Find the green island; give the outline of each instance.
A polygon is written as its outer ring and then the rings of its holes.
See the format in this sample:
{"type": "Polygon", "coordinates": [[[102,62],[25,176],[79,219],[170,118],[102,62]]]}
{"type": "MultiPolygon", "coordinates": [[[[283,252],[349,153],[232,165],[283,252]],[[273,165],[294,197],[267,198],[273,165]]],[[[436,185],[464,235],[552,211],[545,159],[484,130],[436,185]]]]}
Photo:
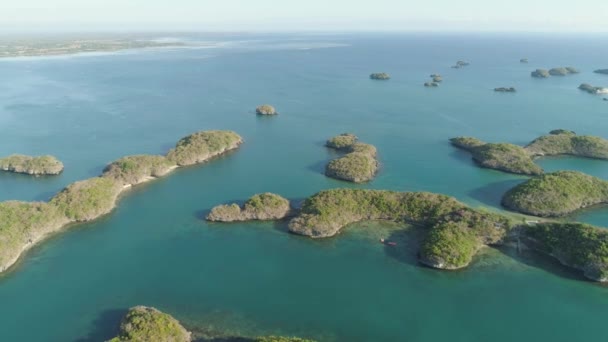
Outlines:
{"type": "Polygon", "coordinates": [[[372,180],[375,176],[378,170],[377,151],[373,145],[358,142],[358,138],[354,135],[349,133],[345,133],[329,139],[326,143],[326,146],[346,153],[344,156],[331,160],[326,166],[325,175],[332,178],[358,183],[366,182],[372,180]]]}
{"type": "Polygon", "coordinates": [[[595,73],[608,75],[608,69],[598,69],[593,72],[595,73]]]}
{"type": "Polygon", "coordinates": [[[370,75],[370,79],[375,80],[388,80],[391,78],[389,74],[385,73],[373,73],[370,75]]]}
{"type": "Polygon", "coordinates": [[[608,181],[579,172],[573,171],[559,171],[532,178],[508,191],[503,197],[502,204],[508,208],[522,213],[544,217],[554,217],[567,215],[583,208],[608,202],[608,181]]]}
{"type": "Polygon", "coordinates": [[[536,69],[536,70],[531,72],[531,76],[537,78],[546,78],[550,77],[550,74],[548,70],[544,69],[536,69]]]}
{"type": "Polygon", "coordinates": [[[578,74],[579,72],[580,71],[573,67],[557,67],[549,70],[543,69],[535,69],[537,70],[531,72],[531,76],[537,78],[548,78],[551,76],[564,76],[572,74],[578,74]]]}
{"type": "MultiPolygon", "coordinates": [[[[179,321],[170,315],[151,307],[140,306],[136,306],[129,309],[121,322],[118,336],[111,339],[107,342],[189,342],[198,340],[196,334],[188,331],[179,321]]],[[[265,336],[249,338],[248,337],[233,336],[229,337],[221,337],[217,340],[226,341],[257,342],[314,342],[316,341],[294,337],[274,336],[265,336]]]]}
{"type": "Polygon", "coordinates": [[[530,155],[523,147],[517,145],[506,143],[486,143],[475,138],[469,137],[459,137],[450,139],[452,145],[470,152],[474,161],[482,167],[518,174],[531,175],[543,174],[542,168],[535,164],[530,155]]]}
{"type": "Polygon", "coordinates": [[[436,82],[425,82],[424,85],[426,87],[437,87],[440,85],[436,82]]]}
{"type": "Polygon", "coordinates": [[[286,217],[290,214],[291,210],[290,201],[279,195],[271,193],[263,193],[254,195],[245,202],[242,208],[236,203],[228,205],[221,205],[214,207],[206,218],[208,221],[227,222],[257,220],[273,220],[282,219],[286,217]]]}
{"type": "Polygon", "coordinates": [[[137,39],[129,37],[100,38],[92,36],[72,37],[51,37],[40,39],[41,38],[26,37],[19,39],[4,39],[0,38],[0,58],[5,57],[22,57],[67,55],[88,52],[112,52],[129,49],[181,46],[185,44],[178,42],[161,42],[150,39],[137,39]]]}
{"type": "Polygon", "coordinates": [[[534,140],[525,147],[506,143],[486,143],[478,139],[470,137],[460,137],[449,139],[454,146],[471,152],[473,160],[480,166],[517,174],[532,175],[538,175],[543,173],[542,169],[534,163],[534,158],[545,156],[568,155],[582,157],[608,160],[608,140],[593,136],[579,136],[574,132],[561,129],[557,129],[534,140]]]}
{"type": "Polygon", "coordinates": [[[603,94],[608,94],[608,88],[605,87],[595,86],[586,83],[582,83],[578,88],[579,89],[586,92],[594,95],[603,94]]]}
{"type": "Polygon", "coordinates": [[[33,157],[31,156],[15,154],[4,158],[0,158],[0,170],[39,176],[40,175],[55,175],[59,174],[63,171],[64,167],[63,163],[53,156],[48,155],[33,157]]]}
{"type": "Polygon", "coordinates": [[[272,106],[267,104],[263,104],[265,105],[261,105],[256,108],[256,114],[259,115],[277,115],[278,113],[275,108],[275,107],[272,106]]]}
{"type": "Polygon", "coordinates": [[[499,88],[494,88],[494,91],[497,92],[509,92],[513,93],[517,91],[516,90],[514,87],[497,87],[499,88]]]}
{"type": "Polygon", "coordinates": [[[390,221],[412,225],[423,230],[425,235],[419,248],[419,263],[433,268],[451,270],[463,268],[469,265],[479,250],[485,246],[508,246],[516,244],[520,247],[526,247],[554,257],[567,266],[583,272],[586,277],[592,280],[604,282],[608,281],[608,230],[578,223],[547,222],[530,224],[517,218],[483,210],[471,208],[449,196],[425,192],[401,192],[381,190],[345,189],[333,189],[319,192],[306,199],[297,213],[288,223],[289,232],[315,239],[334,237],[349,225],[359,222],[370,221],[390,221]]]}
{"type": "Polygon", "coordinates": [[[195,133],[181,139],[166,156],[150,156],[140,155],[125,157],[110,164],[100,176],[70,184],[47,202],[32,202],[10,201],[0,202],[0,272],[4,271],[17,261],[23,252],[52,233],[57,232],[70,223],[92,221],[113,210],[121,193],[130,187],[165,175],[177,167],[201,163],[226,152],[238,148],[243,141],[239,135],[231,131],[205,131],[195,133]]]}

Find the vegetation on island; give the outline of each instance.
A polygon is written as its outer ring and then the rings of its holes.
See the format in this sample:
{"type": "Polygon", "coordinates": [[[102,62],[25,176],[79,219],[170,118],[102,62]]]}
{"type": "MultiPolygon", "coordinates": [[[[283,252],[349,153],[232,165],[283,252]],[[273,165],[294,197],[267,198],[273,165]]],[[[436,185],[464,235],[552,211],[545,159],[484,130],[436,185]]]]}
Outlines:
{"type": "Polygon", "coordinates": [[[154,308],[142,306],[137,306],[128,310],[120,325],[120,331],[118,336],[108,341],[109,342],[182,342],[191,342],[191,333],[186,330],[175,318],[154,308]]]}
{"type": "Polygon", "coordinates": [[[242,208],[236,203],[228,205],[221,205],[214,207],[206,218],[209,221],[229,222],[255,220],[275,220],[285,218],[290,214],[291,210],[290,202],[279,195],[271,193],[262,193],[253,196],[245,202],[242,208]]]}
{"type": "Polygon", "coordinates": [[[101,176],[73,183],[54,196],[48,203],[10,201],[0,202],[0,271],[4,271],[16,261],[23,251],[48,235],[59,230],[69,223],[90,221],[110,212],[115,206],[120,193],[128,186],[166,175],[176,164],[187,165],[203,162],[214,156],[238,147],[242,141],[241,137],[230,131],[208,131],[195,133],[180,140],[175,149],[171,150],[167,157],[142,155],[124,157],[110,164],[101,176]]]}
{"type": "Polygon", "coordinates": [[[375,80],[388,80],[391,78],[389,74],[385,73],[373,73],[370,75],[370,79],[375,80]]]}
{"type": "Polygon", "coordinates": [[[263,104],[265,105],[261,105],[256,108],[256,114],[261,115],[274,115],[278,114],[278,113],[275,108],[275,107],[272,106],[267,104],[263,104]]]}
{"type": "Polygon", "coordinates": [[[504,143],[485,143],[476,138],[466,137],[459,137],[450,139],[453,145],[471,152],[473,160],[482,167],[494,169],[517,174],[536,175],[543,173],[542,168],[535,164],[530,155],[523,147],[512,144],[504,143]]]}
{"type": "Polygon", "coordinates": [[[548,78],[551,76],[565,76],[571,74],[576,74],[580,72],[575,68],[573,67],[557,67],[549,70],[543,69],[535,69],[537,70],[531,72],[531,76],[537,78],[548,78]]]}
{"type": "Polygon", "coordinates": [[[553,130],[547,135],[542,136],[534,140],[524,148],[534,156],[565,155],[571,155],[575,156],[599,159],[608,159],[608,140],[606,139],[594,136],[578,136],[575,132],[566,130],[553,130]]]}
{"type": "Polygon", "coordinates": [[[0,170],[18,173],[21,173],[33,175],[56,175],[62,172],[64,168],[63,163],[53,156],[47,155],[35,157],[24,155],[15,154],[4,158],[0,158],[0,170]]]}
{"type": "Polygon", "coordinates": [[[466,266],[470,261],[476,250],[484,244],[500,244],[513,224],[508,219],[499,215],[474,210],[448,196],[421,192],[401,192],[377,190],[342,189],[320,191],[306,200],[298,215],[290,221],[289,228],[291,232],[313,238],[322,238],[334,236],[349,224],[371,220],[388,220],[422,226],[429,231],[419,255],[421,262],[432,267],[444,269],[454,269],[466,266]],[[458,235],[458,239],[451,238],[458,235]]]}
{"type": "Polygon", "coordinates": [[[126,185],[138,184],[147,180],[151,177],[156,178],[162,177],[171,171],[176,166],[164,156],[158,155],[134,155],[121,158],[108,165],[104,170],[102,177],[109,178],[126,185]]]}
{"type": "Polygon", "coordinates": [[[494,88],[494,91],[497,92],[509,92],[513,93],[517,91],[516,90],[514,87],[497,87],[499,88],[494,88]]]}
{"type": "Polygon", "coordinates": [[[544,217],[551,217],[567,215],[586,207],[608,202],[608,182],[598,178],[575,171],[558,171],[533,178],[509,190],[503,197],[502,203],[506,207],[524,213],[544,217]]]}
{"type": "Polygon", "coordinates": [[[536,70],[531,72],[531,76],[537,78],[546,78],[550,77],[550,74],[548,70],[544,69],[536,69],[536,70]]]}
{"type": "Polygon", "coordinates": [[[182,166],[192,165],[203,162],[228,150],[237,148],[242,142],[242,138],[236,133],[232,131],[216,131],[204,131],[195,133],[187,136],[181,139],[177,142],[176,147],[170,150],[167,155],[167,159],[172,163],[182,166]]]}
{"type": "Polygon", "coordinates": [[[582,271],[585,277],[595,281],[608,282],[608,230],[581,223],[541,223],[524,227],[521,235],[525,244],[534,249],[552,256],[559,260],[562,264],[582,271]]]}
{"type": "Polygon", "coordinates": [[[376,174],[378,169],[377,150],[373,145],[357,142],[358,138],[354,134],[345,133],[329,139],[326,143],[327,147],[333,148],[347,153],[346,155],[332,160],[326,165],[325,174],[329,177],[359,183],[370,181],[376,174]]]}
{"type": "Polygon", "coordinates": [[[570,155],[582,157],[601,159],[608,159],[608,140],[593,136],[580,136],[571,130],[557,129],[534,140],[525,147],[506,143],[486,143],[478,139],[470,137],[460,137],[449,139],[453,146],[467,150],[472,153],[473,160],[477,162],[480,166],[518,174],[531,175],[538,175],[543,173],[542,169],[533,162],[535,157],[559,155],[570,155]]]}
{"type": "Polygon", "coordinates": [[[608,75],[608,69],[597,69],[599,70],[595,70],[594,73],[603,74],[604,74],[608,75]]]}
{"type": "Polygon", "coordinates": [[[594,95],[601,94],[608,94],[608,89],[607,87],[593,86],[589,84],[585,83],[583,83],[578,87],[579,89],[594,95]]]}

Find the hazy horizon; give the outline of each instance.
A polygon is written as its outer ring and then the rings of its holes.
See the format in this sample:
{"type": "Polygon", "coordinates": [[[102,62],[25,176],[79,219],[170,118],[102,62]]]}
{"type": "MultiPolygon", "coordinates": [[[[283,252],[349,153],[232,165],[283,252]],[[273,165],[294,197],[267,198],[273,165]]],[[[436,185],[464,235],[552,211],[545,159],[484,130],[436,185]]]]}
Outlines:
{"type": "Polygon", "coordinates": [[[77,0],[56,0],[52,2],[37,0],[8,1],[0,7],[0,28],[4,33],[27,32],[124,32],[128,31],[145,32],[174,32],[178,31],[197,32],[430,32],[608,32],[608,2],[596,0],[581,0],[574,6],[561,6],[550,0],[529,1],[515,0],[509,2],[495,3],[479,0],[464,0],[457,2],[442,0],[419,2],[392,0],[377,0],[373,2],[359,3],[343,0],[326,1],[314,0],[287,4],[276,0],[228,0],[221,2],[205,0],[177,0],[170,2],[152,4],[142,0],[123,1],[117,0],[90,0],[85,3],[77,0]]]}

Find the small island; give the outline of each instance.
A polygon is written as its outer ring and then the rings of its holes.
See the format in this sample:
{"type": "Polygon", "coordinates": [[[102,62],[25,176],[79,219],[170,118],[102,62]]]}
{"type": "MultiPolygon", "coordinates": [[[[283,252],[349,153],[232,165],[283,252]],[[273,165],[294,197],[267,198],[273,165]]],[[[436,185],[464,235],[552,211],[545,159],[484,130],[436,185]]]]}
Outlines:
{"type": "Polygon", "coordinates": [[[608,94],[608,88],[605,87],[593,86],[589,84],[585,83],[583,83],[578,87],[579,89],[594,95],[603,94],[608,94]]]}
{"type": "Polygon", "coordinates": [[[425,82],[424,85],[426,87],[438,87],[439,85],[438,83],[434,82],[425,82]]]}
{"type": "Polygon", "coordinates": [[[469,66],[470,64],[469,62],[461,61],[457,61],[456,64],[450,68],[459,69],[463,67],[469,66]]]}
{"type": "Polygon", "coordinates": [[[544,69],[536,69],[536,70],[531,72],[531,76],[535,78],[546,78],[550,77],[550,74],[548,70],[544,69]]]}
{"type": "Polygon", "coordinates": [[[505,143],[486,143],[475,138],[469,137],[459,137],[450,139],[452,145],[470,152],[474,161],[482,167],[518,174],[531,175],[543,174],[542,168],[535,164],[530,155],[523,147],[517,145],[505,143]]]}
{"type": "Polygon", "coordinates": [[[430,75],[430,76],[432,80],[432,82],[438,83],[443,81],[442,76],[438,74],[434,74],[430,75]]]}
{"type": "Polygon", "coordinates": [[[513,87],[497,87],[499,88],[494,88],[494,91],[497,92],[506,92],[515,93],[516,91],[517,90],[513,87]]]}
{"type": "Polygon", "coordinates": [[[343,156],[332,160],[327,164],[325,171],[326,176],[342,180],[358,183],[366,182],[372,180],[375,176],[378,170],[377,151],[375,147],[368,144],[357,142],[357,138],[354,134],[345,133],[330,139],[326,142],[326,146],[347,153],[343,156]]]}
{"type": "Polygon", "coordinates": [[[223,222],[248,221],[253,220],[275,220],[282,219],[290,215],[291,209],[290,202],[286,199],[278,195],[271,193],[264,193],[262,194],[257,194],[248,199],[242,207],[235,203],[228,205],[221,205],[214,207],[206,218],[208,221],[223,222]]]}
{"type": "Polygon", "coordinates": [[[599,70],[595,70],[594,73],[603,74],[608,75],[608,69],[597,69],[599,70]]]}
{"type": "Polygon", "coordinates": [[[192,341],[192,334],[185,329],[175,318],[154,308],[142,306],[137,306],[130,309],[122,320],[119,335],[107,342],[149,342],[153,341],[158,342],[188,342],[192,341]]]}
{"type": "Polygon", "coordinates": [[[24,155],[15,154],[5,158],[0,158],[0,170],[17,173],[20,173],[38,176],[43,175],[58,175],[63,171],[64,167],[63,163],[53,156],[47,155],[35,157],[24,155]]]}
{"type": "Polygon", "coordinates": [[[375,80],[388,80],[391,78],[389,74],[385,73],[373,73],[370,75],[370,79],[375,80]]]}
{"type": "Polygon", "coordinates": [[[526,58],[522,58],[521,60],[520,58],[520,63],[528,63],[528,59],[526,58]]]}
{"type": "Polygon", "coordinates": [[[568,215],[583,208],[608,202],[608,182],[598,178],[575,171],[558,171],[533,178],[511,189],[503,196],[502,203],[507,208],[523,213],[543,217],[555,217],[568,215]]]}
{"type": "MultiPolygon", "coordinates": [[[[208,341],[207,336],[197,336],[196,332],[190,332],[175,318],[152,307],[138,306],[130,308],[121,321],[120,328],[118,335],[107,342],[179,342],[208,341]]],[[[272,336],[251,337],[235,336],[219,336],[213,337],[213,341],[269,342],[315,342],[314,340],[304,339],[296,337],[272,336]]]]}
{"type": "Polygon", "coordinates": [[[261,105],[256,108],[256,114],[259,115],[277,115],[278,113],[274,107],[270,105],[266,104],[265,105],[261,105]]]}
{"type": "Polygon", "coordinates": [[[479,166],[517,174],[532,175],[538,175],[543,173],[542,169],[534,163],[534,158],[546,156],[569,155],[588,158],[603,159],[608,160],[608,140],[593,136],[578,136],[575,132],[562,129],[552,130],[548,135],[541,136],[524,147],[506,143],[487,143],[471,137],[459,137],[450,139],[452,145],[471,152],[474,160],[479,166]]]}
{"type": "Polygon", "coordinates": [[[553,68],[549,70],[549,74],[555,76],[565,76],[571,74],[576,74],[580,72],[575,68],[571,67],[559,67],[557,68],[553,68]]]}
{"type": "Polygon", "coordinates": [[[54,196],[47,202],[0,201],[0,220],[3,224],[0,230],[0,272],[4,271],[18,260],[20,255],[29,248],[55,232],[72,223],[92,221],[110,212],[116,205],[120,194],[131,186],[164,176],[177,167],[198,164],[239,147],[243,139],[233,131],[201,131],[182,138],[166,156],[154,156],[140,155],[124,157],[110,164],[101,176],[73,183],[54,196]]]}

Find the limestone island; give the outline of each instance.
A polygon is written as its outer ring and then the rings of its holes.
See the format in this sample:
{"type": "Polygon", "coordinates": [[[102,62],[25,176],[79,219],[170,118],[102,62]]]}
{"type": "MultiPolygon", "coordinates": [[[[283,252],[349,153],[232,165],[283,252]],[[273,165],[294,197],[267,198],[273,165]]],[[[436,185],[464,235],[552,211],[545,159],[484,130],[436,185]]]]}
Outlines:
{"type": "Polygon", "coordinates": [[[533,178],[511,189],[503,196],[502,203],[505,207],[522,213],[544,217],[555,217],[568,215],[580,209],[600,204],[608,203],[608,182],[598,178],[575,171],[558,171],[533,178]]]}
{"type": "Polygon", "coordinates": [[[443,80],[441,75],[437,74],[434,74],[430,75],[430,76],[432,80],[432,82],[439,83],[443,81],[441,80],[443,80]]]}
{"type": "Polygon", "coordinates": [[[608,75],[608,69],[597,69],[599,70],[595,70],[594,73],[603,74],[608,75]]]}
{"type": "MultiPolygon", "coordinates": [[[[119,334],[107,342],[178,342],[207,341],[208,339],[190,332],[175,318],[152,307],[137,306],[128,310],[120,325],[119,334]]],[[[266,336],[250,338],[239,336],[220,336],[212,340],[217,341],[268,342],[316,342],[311,340],[294,337],[272,336],[266,336]]]]}
{"type": "Polygon", "coordinates": [[[526,58],[522,58],[521,60],[520,58],[520,63],[528,63],[528,59],[526,58]]]}
{"type": "Polygon", "coordinates": [[[438,83],[434,82],[425,82],[424,85],[426,87],[438,87],[439,85],[438,83]]]}
{"type": "Polygon", "coordinates": [[[468,151],[472,154],[472,158],[476,163],[482,167],[518,174],[531,175],[543,174],[542,168],[535,164],[530,155],[523,147],[517,145],[506,143],[486,143],[478,139],[470,137],[459,137],[450,139],[452,145],[468,151]]]}
{"type": "Polygon", "coordinates": [[[4,271],[14,263],[24,251],[71,223],[92,221],[110,212],[116,205],[120,194],[131,186],[164,176],[177,167],[202,163],[214,157],[239,147],[243,138],[231,131],[204,131],[192,134],[179,140],[175,147],[165,156],[154,156],[140,155],[124,157],[112,163],[106,168],[101,176],[73,183],[51,198],[49,202],[36,202],[10,201],[0,202],[0,272],[4,271]]]}
{"type": "Polygon", "coordinates": [[[375,176],[378,169],[377,152],[376,148],[372,145],[358,142],[358,138],[354,134],[345,133],[332,138],[326,142],[326,146],[346,153],[346,155],[330,161],[326,166],[325,172],[326,176],[342,180],[358,183],[366,182],[372,180],[375,176]]]}
{"type": "Polygon", "coordinates": [[[15,154],[5,158],[0,158],[0,170],[17,173],[20,173],[38,176],[41,175],[55,175],[59,174],[63,171],[64,167],[63,163],[53,156],[48,155],[35,157],[15,154]]]}
{"type": "Polygon", "coordinates": [[[499,88],[494,88],[494,91],[497,92],[506,92],[515,93],[516,91],[517,90],[513,87],[497,87],[499,88]]]}
{"type": "Polygon", "coordinates": [[[389,74],[385,73],[373,73],[370,75],[370,79],[375,80],[388,80],[391,78],[389,74]]]}
{"type": "Polygon", "coordinates": [[[261,105],[256,108],[256,114],[259,115],[277,115],[278,113],[274,107],[270,105],[266,104],[265,105],[261,105]]]}
{"type": "Polygon", "coordinates": [[[289,200],[272,193],[264,193],[262,194],[256,194],[246,201],[242,207],[235,203],[228,205],[221,205],[214,207],[206,218],[208,221],[223,222],[248,221],[253,220],[276,220],[286,218],[291,212],[291,208],[289,200]]]}
{"type": "Polygon", "coordinates": [[[576,68],[570,67],[559,67],[557,68],[553,68],[549,70],[549,74],[555,76],[565,76],[571,74],[576,74],[580,73],[576,68]]]}
{"type": "Polygon", "coordinates": [[[338,234],[346,227],[354,223],[368,221],[391,221],[415,226],[425,234],[419,249],[419,262],[432,268],[452,270],[465,267],[470,264],[477,252],[485,246],[496,246],[518,244],[555,257],[565,265],[581,271],[590,279],[603,282],[608,281],[608,230],[578,223],[561,223],[557,222],[529,224],[525,221],[519,222],[510,217],[499,214],[471,208],[449,196],[424,192],[401,192],[380,190],[346,189],[323,190],[306,199],[294,218],[288,224],[290,232],[316,239],[332,237],[338,234]]]}
{"type": "Polygon", "coordinates": [[[537,78],[546,78],[550,77],[550,72],[545,69],[536,69],[536,70],[531,72],[531,76],[537,78]]]}
{"type": "Polygon", "coordinates": [[[524,147],[506,143],[486,143],[478,139],[470,137],[459,137],[450,139],[451,143],[457,147],[471,152],[473,158],[480,166],[517,174],[532,175],[538,175],[543,173],[542,169],[534,163],[534,158],[546,156],[567,155],[582,157],[608,160],[608,140],[593,136],[579,136],[574,132],[561,129],[551,131],[548,135],[541,136],[524,147]]]}
{"type": "Polygon", "coordinates": [[[589,84],[585,83],[583,83],[578,87],[579,89],[594,95],[603,94],[608,94],[608,88],[605,87],[593,86],[589,84]]]}
{"type": "Polygon", "coordinates": [[[461,61],[457,61],[456,64],[450,68],[459,69],[463,67],[469,66],[470,64],[469,62],[461,61]]]}

